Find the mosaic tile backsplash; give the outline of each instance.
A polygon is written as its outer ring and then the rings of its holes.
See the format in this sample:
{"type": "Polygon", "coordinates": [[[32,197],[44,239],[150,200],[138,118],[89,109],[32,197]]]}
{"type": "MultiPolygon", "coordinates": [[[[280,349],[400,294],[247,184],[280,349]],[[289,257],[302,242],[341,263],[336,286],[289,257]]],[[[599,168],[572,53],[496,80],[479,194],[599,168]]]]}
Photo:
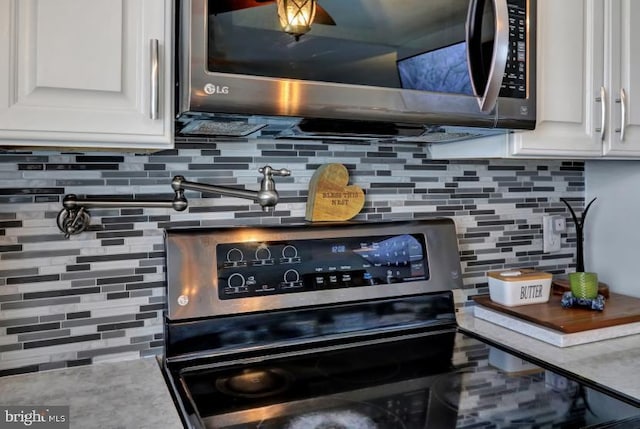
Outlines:
{"type": "Polygon", "coordinates": [[[4,375],[80,365],[109,360],[131,359],[162,353],[162,316],[165,300],[163,228],[171,227],[204,227],[267,224],[287,224],[304,222],[308,182],[316,168],[324,163],[341,162],[351,173],[351,183],[364,188],[366,195],[365,207],[355,220],[370,221],[423,219],[438,216],[452,217],[457,225],[465,288],[456,297],[460,309],[470,305],[469,296],[487,292],[486,270],[533,266],[560,275],[574,266],[575,234],[561,197],[580,209],[584,203],[584,163],[554,160],[490,160],[438,161],[429,159],[428,148],[420,144],[372,142],[332,142],[264,139],[248,142],[181,138],[174,149],[150,154],[91,152],[0,152],[0,375],[4,375]],[[274,212],[266,213],[249,200],[188,192],[189,208],[184,213],[161,208],[91,209],[92,225],[86,232],[66,240],[55,224],[64,194],[125,198],[172,199],[170,180],[176,174],[193,181],[257,189],[260,178],[257,169],[266,164],[292,170],[292,176],[275,178],[281,199],[274,212]],[[542,216],[549,213],[566,215],[569,229],[562,237],[561,252],[542,254],[542,216]]]}

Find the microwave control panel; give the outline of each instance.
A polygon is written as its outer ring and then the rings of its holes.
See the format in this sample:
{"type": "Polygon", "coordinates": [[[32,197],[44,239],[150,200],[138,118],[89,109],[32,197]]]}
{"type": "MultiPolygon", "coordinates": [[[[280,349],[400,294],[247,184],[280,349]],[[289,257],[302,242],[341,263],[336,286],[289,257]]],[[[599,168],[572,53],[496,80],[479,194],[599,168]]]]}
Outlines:
{"type": "Polygon", "coordinates": [[[500,96],[523,99],[527,97],[527,43],[526,36],[527,32],[526,11],[526,0],[508,0],[509,22],[509,49],[504,77],[500,92],[500,96]]]}
{"type": "Polygon", "coordinates": [[[218,286],[218,298],[229,299],[354,287],[390,287],[395,284],[428,279],[429,275],[424,238],[421,234],[402,234],[371,237],[345,237],[338,239],[316,239],[218,244],[216,250],[218,286]]]}

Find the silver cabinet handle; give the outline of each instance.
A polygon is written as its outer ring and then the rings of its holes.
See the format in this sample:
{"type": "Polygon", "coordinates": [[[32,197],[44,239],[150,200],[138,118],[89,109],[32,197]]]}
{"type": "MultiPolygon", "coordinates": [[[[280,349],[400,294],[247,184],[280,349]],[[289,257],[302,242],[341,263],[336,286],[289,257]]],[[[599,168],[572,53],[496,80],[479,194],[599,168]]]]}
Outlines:
{"type": "Polygon", "coordinates": [[[606,90],[604,86],[601,86],[600,91],[600,96],[596,98],[596,101],[601,103],[601,124],[600,128],[595,130],[600,132],[600,140],[604,142],[606,130],[606,118],[607,114],[606,97],[606,90]]]}
{"type": "Polygon", "coordinates": [[[481,83],[476,82],[474,76],[477,72],[477,67],[472,50],[474,46],[478,49],[481,35],[481,25],[484,0],[472,0],[469,5],[466,24],[467,59],[474,93],[478,98],[479,107],[484,112],[490,112],[495,107],[504,76],[509,49],[509,13],[506,0],[492,0],[495,16],[494,26],[495,28],[492,59],[488,77],[484,88],[480,87],[481,83]]]}
{"type": "Polygon", "coordinates": [[[150,118],[154,120],[158,119],[159,115],[159,56],[158,39],[151,39],[150,44],[150,118]]]}
{"type": "Polygon", "coordinates": [[[626,121],[626,119],[627,99],[625,89],[621,87],[620,91],[621,113],[621,123],[620,140],[622,143],[625,139],[626,121]]]}

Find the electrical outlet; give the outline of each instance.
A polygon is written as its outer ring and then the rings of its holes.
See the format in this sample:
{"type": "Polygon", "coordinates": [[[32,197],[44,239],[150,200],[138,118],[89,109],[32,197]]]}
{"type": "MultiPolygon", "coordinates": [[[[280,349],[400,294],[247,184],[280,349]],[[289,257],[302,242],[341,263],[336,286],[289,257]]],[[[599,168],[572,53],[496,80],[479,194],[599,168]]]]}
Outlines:
{"type": "Polygon", "coordinates": [[[566,229],[566,222],[564,217],[560,216],[552,216],[552,228],[554,233],[558,233],[559,234],[565,231],[566,229]]]}
{"type": "Polygon", "coordinates": [[[561,248],[561,234],[566,228],[565,218],[561,216],[551,216],[547,215],[543,217],[543,253],[558,252],[561,248]]]}

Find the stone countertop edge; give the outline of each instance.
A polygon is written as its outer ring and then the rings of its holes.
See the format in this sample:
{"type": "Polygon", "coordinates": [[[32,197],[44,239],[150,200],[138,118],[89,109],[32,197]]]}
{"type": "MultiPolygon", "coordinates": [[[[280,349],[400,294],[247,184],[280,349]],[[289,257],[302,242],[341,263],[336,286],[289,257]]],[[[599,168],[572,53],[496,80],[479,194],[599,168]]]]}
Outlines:
{"type": "Polygon", "coordinates": [[[561,348],[519,333],[474,316],[471,311],[457,313],[457,320],[460,328],[508,348],[527,355],[539,360],[579,378],[586,380],[627,401],[632,403],[636,406],[640,406],[640,385],[636,376],[640,371],[640,334],[632,335],[561,348]]]}
{"type": "Polygon", "coordinates": [[[0,378],[0,406],[52,406],[61,405],[70,407],[69,424],[72,429],[102,428],[107,429],[183,429],[182,423],[165,382],[158,361],[154,357],[116,362],[97,363],[92,365],[10,376],[0,378]]]}

